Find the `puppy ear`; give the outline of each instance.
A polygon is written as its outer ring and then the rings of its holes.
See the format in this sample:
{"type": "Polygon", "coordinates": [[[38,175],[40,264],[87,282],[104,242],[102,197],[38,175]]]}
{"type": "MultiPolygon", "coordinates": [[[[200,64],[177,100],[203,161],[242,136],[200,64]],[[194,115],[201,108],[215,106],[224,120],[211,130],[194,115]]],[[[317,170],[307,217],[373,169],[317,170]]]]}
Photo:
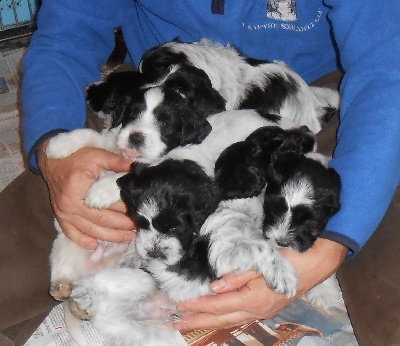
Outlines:
{"type": "Polygon", "coordinates": [[[140,70],[150,82],[156,82],[159,78],[163,76],[175,65],[181,64],[187,61],[186,55],[182,53],[175,52],[168,47],[161,45],[153,48],[144,53],[139,66],[140,70]]]}
{"type": "Polygon", "coordinates": [[[180,145],[194,144],[198,144],[202,142],[208,135],[211,132],[212,128],[210,124],[206,119],[201,117],[197,117],[191,118],[192,117],[183,115],[181,121],[182,119],[182,128],[180,140],[180,145]]]}
{"type": "Polygon", "coordinates": [[[318,197],[319,205],[323,210],[327,220],[339,211],[340,207],[341,207],[340,202],[340,192],[341,186],[340,177],[338,173],[332,168],[328,168],[326,172],[326,177],[329,182],[329,187],[321,188],[318,193],[318,197]]]}
{"type": "Polygon", "coordinates": [[[208,76],[203,70],[196,68],[192,66],[188,66],[186,70],[187,70],[187,77],[191,85],[193,85],[194,95],[193,102],[196,109],[202,110],[203,114],[207,116],[221,112],[226,110],[226,100],[222,97],[220,93],[212,87],[212,83],[208,76]]]}
{"type": "Polygon", "coordinates": [[[122,200],[125,204],[127,208],[129,216],[133,218],[137,217],[137,210],[139,203],[141,195],[142,197],[143,189],[141,188],[142,180],[140,177],[142,173],[148,165],[140,163],[133,163],[131,167],[131,171],[123,176],[117,179],[117,184],[120,190],[120,195],[122,200]]]}
{"type": "Polygon", "coordinates": [[[201,111],[205,117],[212,114],[218,113],[225,110],[226,102],[216,89],[214,89],[208,76],[204,71],[193,66],[184,63],[176,72],[169,76],[165,83],[165,87],[174,90],[184,98],[194,108],[201,111]]]}
{"type": "Polygon", "coordinates": [[[307,153],[313,151],[315,144],[315,135],[311,132],[307,126],[303,125],[303,126],[285,131],[286,135],[286,139],[284,145],[286,147],[290,150],[300,150],[301,153],[307,153]]]}
{"type": "Polygon", "coordinates": [[[225,149],[220,155],[215,164],[215,181],[219,188],[222,195],[223,199],[229,199],[253,197],[259,195],[264,187],[266,182],[265,177],[265,171],[266,169],[264,160],[260,159],[257,148],[254,144],[248,141],[242,141],[234,144],[225,149]]]}
{"type": "Polygon", "coordinates": [[[88,106],[93,112],[97,113],[102,110],[104,104],[106,99],[107,99],[109,93],[109,89],[108,85],[104,82],[95,82],[97,83],[92,83],[88,85],[85,91],[86,95],[86,101],[88,106]]]}

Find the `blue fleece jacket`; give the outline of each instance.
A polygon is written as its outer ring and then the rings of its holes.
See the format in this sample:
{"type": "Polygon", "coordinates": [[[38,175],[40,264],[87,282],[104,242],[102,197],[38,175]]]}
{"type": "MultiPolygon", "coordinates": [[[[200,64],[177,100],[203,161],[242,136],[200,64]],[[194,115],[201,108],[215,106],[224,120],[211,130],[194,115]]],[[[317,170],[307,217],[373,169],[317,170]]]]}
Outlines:
{"type": "Polygon", "coordinates": [[[400,16],[400,2],[384,0],[291,0],[283,1],[261,0],[224,1],[172,0],[167,1],[151,0],[43,0],[38,19],[38,26],[24,61],[23,102],[23,121],[24,143],[31,167],[37,170],[36,147],[54,133],[83,127],[85,122],[84,87],[90,82],[100,79],[99,68],[104,64],[114,45],[114,28],[121,25],[131,58],[136,64],[146,49],[178,37],[185,42],[196,41],[204,37],[226,44],[235,44],[244,54],[255,58],[285,61],[308,82],[336,69],[341,66],[346,73],[340,89],[343,96],[340,114],[341,122],[338,134],[338,144],[330,165],[338,171],[342,180],[341,210],[330,221],[324,236],[344,244],[356,253],[366,242],[381,221],[400,179],[400,27],[397,20],[400,16]]]}

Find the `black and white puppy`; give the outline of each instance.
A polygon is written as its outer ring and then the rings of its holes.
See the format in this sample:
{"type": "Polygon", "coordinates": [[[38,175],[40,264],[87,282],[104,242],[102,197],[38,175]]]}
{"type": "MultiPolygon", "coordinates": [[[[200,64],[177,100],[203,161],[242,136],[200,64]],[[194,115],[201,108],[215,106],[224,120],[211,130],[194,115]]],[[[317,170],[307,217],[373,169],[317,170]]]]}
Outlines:
{"type": "MultiPolygon", "coordinates": [[[[322,155],[314,152],[315,146],[314,135],[305,127],[295,129],[285,130],[275,126],[261,128],[253,132],[245,141],[236,143],[225,150],[220,156],[215,165],[216,175],[216,181],[221,188],[223,198],[232,198],[224,202],[226,215],[236,215],[239,203],[243,210],[247,211],[246,204],[255,204],[254,199],[248,198],[259,193],[263,187],[263,191],[262,210],[262,235],[268,242],[271,248],[276,249],[287,247],[302,253],[311,247],[324,230],[327,222],[340,208],[339,200],[340,194],[340,178],[336,171],[326,166],[328,159],[322,155]]],[[[334,275],[305,294],[307,298],[314,306],[327,308],[339,300],[340,291],[334,275]]],[[[276,250],[274,262],[282,260],[280,254],[276,250]]],[[[213,231],[208,233],[215,234],[221,233],[221,228],[217,232],[213,231]]],[[[238,226],[237,235],[243,232],[238,226]]],[[[259,247],[249,253],[256,253],[259,247]]],[[[236,239],[231,243],[236,246],[236,239]]],[[[293,275],[289,270],[286,275],[293,275]]]]}
{"type": "Polygon", "coordinates": [[[212,85],[222,96],[226,100],[226,110],[239,109],[252,109],[261,110],[268,113],[278,114],[291,120],[298,125],[307,125],[314,134],[319,131],[322,125],[330,119],[339,105],[339,92],[326,88],[310,87],[297,73],[281,62],[259,60],[245,57],[231,45],[226,46],[204,39],[198,42],[190,43],[183,43],[175,41],[166,43],[149,50],[143,56],[139,67],[141,72],[150,80],[155,80],[168,73],[173,69],[186,69],[189,65],[205,72],[212,85]]]}
{"type": "MultiPolygon", "coordinates": [[[[207,257],[202,254],[194,261],[185,263],[181,259],[186,256],[186,251],[192,244],[205,220],[216,208],[220,200],[219,192],[212,178],[207,175],[199,164],[190,160],[180,160],[166,159],[156,165],[137,163],[132,166],[131,172],[118,179],[118,183],[121,189],[121,198],[127,204],[128,213],[135,221],[139,229],[134,245],[136,249],[130,248],[124,256],[127,267],[136,267],[139,262],[134,258],[139,256],[141,264],[151,275],[158,259],[168,264],[167,275],[169,271],[177,275],[183,275],[182,271],[189,275],[209,276],[198,272],[207,270],[207,257]],[[134,263],[128,263],[129,258],[133,259],[134,263]]],[[[174,309],[176,302],[162,287],[161,291],[155,290],[160,284],[148,274],[139,272],[138,269],[118,267],[111,270],[104,269],[75,281],[71,296],[71,303],[77,315],[90,318],[93,324],[104,337],[118,345],[177,345],[179,340],[170,325],[172,316],[178,312],[174,309]],[[157,329],[151,325],[156,315],[162,325],[157,329]],[[166,305],[169,309],[161,309],[166,305]]],[[[70,333],[77,339],[79,329],[74,326],[74,318],[70,317],[70,333]]]]}
{"type": "Polygon", "coordinates": [[[291,248],[296,251],[303,252],[312,246],[316,238],[322,234],[328,221],[340,208],[339,200],[341,184],[339,174],[332,168],[325,167],[324,162],[317,161],[315,154],[308,157],[306,152],[296,143],[295,139],[291,138],[286,141],[273,153],[267,175],[267,185],[265,190],[263,232],[264,236],[268,239],[273,239],[279,246],[291,248]]]}
{"type": "MultiPolygon", "coordinates": [[[[149,85],[143,75],[136,71],[111,73],[106,81],[90,85],[86,91],[88,105],[106,119],[112,118],[111,129],[105,129],[100,133],[90,129],[80,129],[65,133],[61,133],[51,139],[46,150],[47,158],[65,158],[84,146],[101,148],[122,154],[131,159],[139,158],[150,163],[175,147],[193,143],[199,144],[211,132],[211,126],[207,120],[207,116],[224,109],[224,101],[202,75],[196,83],[196,73],[191,74],[190,84],[179,72],[158,81],[158,85],[149,85]]],[[[127,244],[117,244],[100,241],[97,249],[92,252],[76,245],[65,236],[55,219],[55,226],[58,232],[50,258],[51,266],[51,283],[50,294],[57,299],[64,299],[69,296],[71,289],[71,282],[84,275],[105,267],[116,265],[127,247],[127,244]]],[[[90,207],[105,208],[120,199],[119,190],[114,188],[116,179],[124,173],[104,172],[101,188],[96,185],[88,191],[85,201],[90,207]]]]}
{"type": "Polygon", "coordinates": [[[99,147],[122,154],[127,157],[133,159],[140,157],[144,160],[154,160],[175,147],[193,143],[200,143],[211,130],[210,124],[206,121],[206,117],[219,112],[225,109],[225,102],[218,92],[214,90],[204,72],[196,70],[195,73],[185,73],[181,71],[172,71],[152,84],[147,83],[147,79],[140,72],[132,71],[111,73],[106,81],[94,83],[88,86],[86,90],[86,98],[88,106],[108,122],[112,126],[99,133],[91,129],[81,129],[59,135],[52,139],[47,150],[47,155],[52,158],[60,158],[67,157],[80,148],[87,146],[99,147]]]}

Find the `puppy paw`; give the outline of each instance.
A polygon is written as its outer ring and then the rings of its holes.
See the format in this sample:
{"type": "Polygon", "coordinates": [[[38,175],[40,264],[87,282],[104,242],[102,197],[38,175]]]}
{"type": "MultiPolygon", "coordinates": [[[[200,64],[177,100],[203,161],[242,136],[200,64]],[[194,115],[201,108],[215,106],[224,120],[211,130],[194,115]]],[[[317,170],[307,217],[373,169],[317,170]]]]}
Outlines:
{"type": "Polygon", "coordinates": [[[323,282],[313,288],[306,293],[306,298],[312,306],[318,309],[327,310],[331,307],[334,306],[340,302],[342,298],[342,295],[340,287],[336,279],[335,274],[323,282]]]}
{"type": "Polygon", "coordinates": [[[50,140],[46,149],[46,154],[48,158],[61,159],[69,156],[75,152],[79,149],[84,146],[82,139],[79,139],[75,132],[68,132],[66,133],[60,133],[54,137],[50,140]]]}
{"type": "Polygon", "coordinates": [[[108,174],[104,174],[101,178],[92,185],[88,191],[85,199],[85,203],[89,206],[93,208],[103,209],[107,208],[114,203],[120,200],[120,190],[116,182],[118,178],[125,174],[120,173],[108,172],[108,174]]]}
{"type": "Polygon", "coordinates": [[[74,284],[68,304],[79,307],[79,311],[80,310],[84,311],[89,314],[93,310],[96,299],[98,294],[92,287],[90,277],[84,278],[74,282],[74,284]]]}
{"type": "Polygon", "coordinates": [[[79,304],[74,300],[75,299],[70,298],[68,300],[68,308],[74,316],[80,319],[84,320],[88,320],[93,316],[88,313],[85,309],[80,308],[79,304]]]}
{"type": "Polygon", "coordinates": [[[269,286],[277,292],[285,294],[289,298],[294,297],[297,291],[298,279],[297,274],[295,269],[289,262],[282,258],[282,259],[274,261],[272,266],[268,266],[267,270],[264,270],[263,274],[269,286]]]}
{"type": "Polygon", "coordinates": [[[57,300],[62,301],[67,299],[70,297],[72,290],[72,283],[70,280],[62,278],[55,281],[51,283],[50,290],[49,292],[52,297],[57,300]]]}

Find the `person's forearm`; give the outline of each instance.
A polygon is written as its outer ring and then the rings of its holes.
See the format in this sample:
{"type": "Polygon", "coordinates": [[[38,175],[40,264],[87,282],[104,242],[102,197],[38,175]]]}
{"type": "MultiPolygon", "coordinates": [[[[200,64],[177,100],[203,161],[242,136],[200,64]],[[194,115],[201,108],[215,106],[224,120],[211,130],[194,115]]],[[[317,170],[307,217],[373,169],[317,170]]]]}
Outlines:
{"type": "Polygon", "coordinates": [[[100,79],[100,67],[107,59],[114,46],[114,28],[118,26],[116,14],[120,12],[120,4],[103,0],[97,2],[95,13],[91,8],[93,4],[75,0],[50,0],[43,3],[39,11],[38,20],[38,28],[30,43],[29,49],[23,60],[24,77],[22,87],[22,92],[24,148],[29,157],[29,164],[33,169],[37,169],[36,151],[30,151],[42,137],[54,131],[66,131],[83,127],[86,119],[86,109],[84,91],[87,84],[100,79]]]}

